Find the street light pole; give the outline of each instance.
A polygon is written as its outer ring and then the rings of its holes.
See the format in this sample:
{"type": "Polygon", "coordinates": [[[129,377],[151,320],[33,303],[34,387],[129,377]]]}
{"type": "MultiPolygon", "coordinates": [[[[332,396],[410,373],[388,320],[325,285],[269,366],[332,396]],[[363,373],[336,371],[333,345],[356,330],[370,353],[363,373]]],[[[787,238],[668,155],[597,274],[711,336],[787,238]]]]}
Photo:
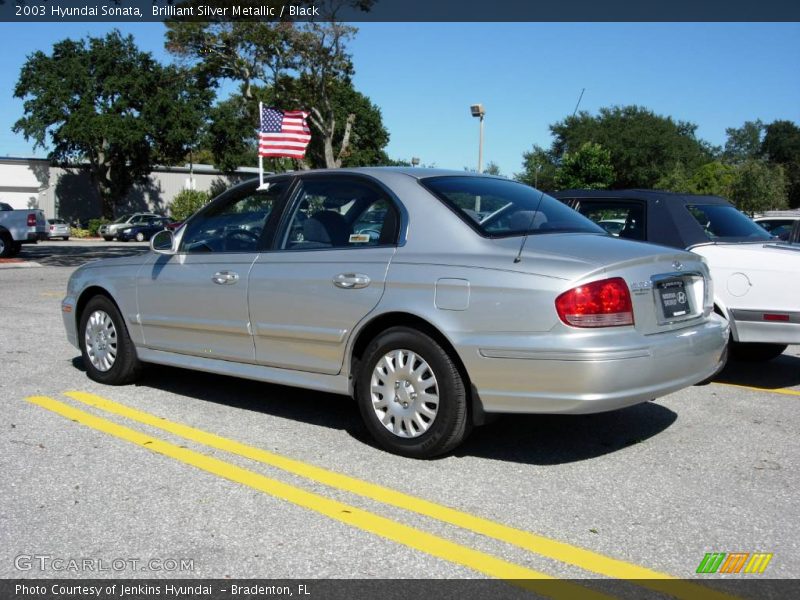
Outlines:
{"type": "Polygon", "coordinates": [[[470,108],[472,117],[478,117],[480,121],[479,128],[479,142],[478,165],[477,172],[482,174],[482,163],[484,128],[484,122],[485,110],[482,104],[472,104],[470,108]]]}

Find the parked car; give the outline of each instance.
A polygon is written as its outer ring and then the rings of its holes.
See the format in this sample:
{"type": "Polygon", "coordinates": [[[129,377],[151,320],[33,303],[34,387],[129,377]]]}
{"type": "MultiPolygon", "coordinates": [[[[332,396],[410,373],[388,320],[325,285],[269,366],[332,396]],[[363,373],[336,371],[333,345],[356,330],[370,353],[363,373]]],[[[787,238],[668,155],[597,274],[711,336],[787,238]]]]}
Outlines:
{"type": "Polygon", "coordinates": [[[775,237],[782,240],[787,240],[794,224],[800,220],[800,215],[788,216],[767,216],[755,218],[754,221],[775,237]]]}
{"type": "Polygon", "coordinates": [[[598,224],[602,227],[610,234],[618,238],[620,232],[624,227],[625,223],[625,219],[613,218],[608,218],[597,221],[598,224]]]}
{"type": "Polygon", "coordinates": [[[709,378],[724,364],[728,322],[713,313],[710,279],[705,262],[695,254],[612,238],[601,228],[544,193],[508,179],[454,171],[367,168],[299,172],[268,177],[265,191],[254,180],[229,189],[190,218],[178,232],[160,231],[151,239],[151,253],[87,263],[72,274],[61,308],[68,338],[81,352],[88,376],[106,385],[133,382],[142,363],[152,362],[354,396],[369,431],[383,448],[406,456],[429,457],[452,450],[487,413],[596,413],[641,403],[709,378]],[[477,201],[490,213],[479,222],[468,214],[477,201]]]}
{"type": "Polygon", "coordinates": [[[144,241],[149,241],[154,234],[168,227],[170,220],[164,217],[159,217],[143,223],[133,224],[118,231],[117,236],[120,241],[129,241],[133,240],[141,242],[144,241]]]}
{"type": "Polygon", "coordinates": [[[789,344],[800,344],[800,255],[782,250],[773,237],[723,198],[641,190],[607,191],[567,190],[554,195],[588,217],[610,209],[627,211],[626,223],[619,236],[688,250],[706,259],[714,281],[714,309],[730,321],[731,328],[731,353],[739,358],[747,360],[769,360],[781,354],[789,344]]]}
{"type": "Polygon", "coordinates": [[[106,241],[111,241],[118,237],[119,232],[134,225],[142,225],[147,224],[156,219],[161,219],[164,217],[151,213],[136,213],[123,215],[112,223],[101,225],[98,230],[98,234],[106,241]]]}
{"type": "Polygon", "coordinates": [[[184,221],[172,221],[167,223],[166,227],[171,230],[175,231],[183,225],[184,221]]]}
{"type": "Polygon", "coordinates": [[[43,211],[36,209],[24,209],[16,210],[6,203],[2,203],[0,214],[0,258],[10,258],[19,253],[23,244],[34,244],[47,238],[47,227],[43,211]]]}
{"type": "Polygon", "coordinates": [[[47,219],[48,227],[48,239],[60,238],[65,241],[67,241],[71,235],[71,229],[69,225],[65,220],[56,218],[47,219]]]}

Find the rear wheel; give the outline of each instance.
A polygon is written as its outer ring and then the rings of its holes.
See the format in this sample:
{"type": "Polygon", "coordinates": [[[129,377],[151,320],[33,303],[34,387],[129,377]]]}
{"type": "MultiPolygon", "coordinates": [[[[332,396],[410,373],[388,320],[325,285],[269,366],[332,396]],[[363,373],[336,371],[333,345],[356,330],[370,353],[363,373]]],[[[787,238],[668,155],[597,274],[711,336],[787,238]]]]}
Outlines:
{"type": "Polygon", "coordinates": [[[122,385],[134,381],[138,375],[140,366],[135,349],[121,315],[115,304],[107,296],[94,296],[87,304],[80,318],[79,340],[84,364],[90,378],[101,383],[113,385],[122,385]]]}
{"type": "Polygon", "coordinates": [[[21,251],[22,247],[22,243],[20,242],[12,242],[11,247],[11,252],[10,256],[13,257],[17,256],[21,251]]]}
{"type": "Polygon", "coordinates": [[[103,239],[108,242],[113,241],[114,238],[111,236],[103,236],[103,239]]]}
{"type": "Polygon", "coordinates": [[[144,233],[140,232],[138,232],[135,237],[136,241],[141,242],[145,240],[145,236],[144,233]]]}
{"type": "Polygon", "coordinates": [[[732,358],[743,361],[752,362],[762,362],[771,360],[782,354],[788,346],[784,344],[758,343],[747,343],[730,341],[730,353],[732,358]]]}
{"type": "Polygon", "coordinates": [[[11,257],[12,255],[14,245],[13,241],[11,237],[8,233],[4,232],[0,232],[0,258],[4,258],[11,257]]]}
{"type": "Polygon", "coordinates": [[[362,416],[369,431],[381,446],[393,453],[416,458],[429,458],[448,452],[460,444],[469,432],[469,417],[467,409],[467,389],[457,366],[445,350],[434,339],[419,331],[404,327],[394,327],[380,334],[366,349],[357,380],[356,395],[362,416]]]}

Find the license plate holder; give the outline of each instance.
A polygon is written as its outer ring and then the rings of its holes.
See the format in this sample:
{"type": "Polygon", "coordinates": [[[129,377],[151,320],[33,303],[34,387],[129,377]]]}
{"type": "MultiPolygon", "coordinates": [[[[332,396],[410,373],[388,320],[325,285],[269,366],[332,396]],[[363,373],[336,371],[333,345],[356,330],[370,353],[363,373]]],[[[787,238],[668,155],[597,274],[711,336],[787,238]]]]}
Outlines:
{"type": "Polygon", "coordinates": [[[657,288],[660,305],[665,319],[669,320],[681,318],[691,315],[692,308],[689,296],[686,292],[685,283],[682,279],[670,279],[658,282],[657,288]]]}

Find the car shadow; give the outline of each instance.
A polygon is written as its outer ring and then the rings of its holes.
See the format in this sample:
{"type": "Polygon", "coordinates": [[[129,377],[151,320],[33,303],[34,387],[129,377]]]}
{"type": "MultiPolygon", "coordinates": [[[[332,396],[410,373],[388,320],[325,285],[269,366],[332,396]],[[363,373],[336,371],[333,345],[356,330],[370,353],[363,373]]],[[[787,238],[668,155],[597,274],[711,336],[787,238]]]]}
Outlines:
{"type": "MultiPolygon", "coordinates": [[[[676,413],[656,403],[646,403],[620,410],[592,415],[507,415],[486,426],[475,428],[469,438],[451,456],[470,456],[538,465],[555,465],[591,459],[626,448],[654,436],[668,428],[678,418],[676,413]]],[[[159,390],[208,402],[343,431],[361,443],[378,448],[363,423],[356,403],[346,396],[320,392],[159,365],[147,365],[136,385],[159,390]]],[[[81,358],[77,357],[72,361],[76,369],[84,370],[81,358]]]]}
{"type": "Polygon", "coordinates": [[[109,258],[137,255],[148,251],[150,247],[136,244],[124,245],[110,243],[104,245],[97,243],[89,246],[61,245],[55,242],[43,244],[29,245],[24,245],[17,258],[34,261],[45,266],[68,267],[76,267],[90,261],[109,258]]]}
{"type": "Polygon", "coordinates": [[[674,411],[656,403],[649,402],[610,412],[587,415],[503,415],[495,422],[483,427],[476,428],[464,444],[455,451],[455,456],[473,456],[503,461],[546,466],[583,461],[621,450],[646,440],[664,431],[676,421],[678,416],[674,411]]]}
{"type": "Polygon", "coordinates": [[[772,360],[763,362],[748,362],[731,359],[725,367],[713,380],[713,382],[771,389],[791,388],[800,385],[800,357],[785,353],[772,360]]]}

